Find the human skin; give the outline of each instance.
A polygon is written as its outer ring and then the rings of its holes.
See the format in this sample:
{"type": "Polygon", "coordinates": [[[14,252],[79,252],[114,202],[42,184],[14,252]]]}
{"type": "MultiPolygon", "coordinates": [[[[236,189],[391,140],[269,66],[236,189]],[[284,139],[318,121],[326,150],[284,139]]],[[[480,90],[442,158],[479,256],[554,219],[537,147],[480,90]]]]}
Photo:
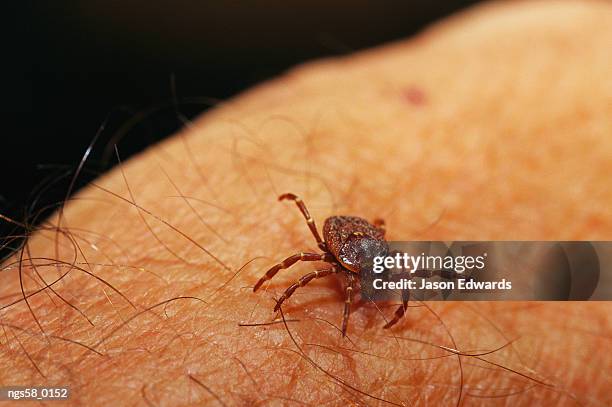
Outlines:
{"type": "Polygon", "coordinates": [[[5,385],[69,385],[72,405],[285,405],[302,404],[325,405],[609,405],[612,367],[610,303],[600,302],[411,303],[406,317],[391,330],[381,329],[396,307],[356,300],[345,339],[340,334],[345,279],[334,275],[302,287],[283,305],[283,316],[273,314],[274,299],[297,278],[322,264],[298,263],[253,294],[251,287],[269,267],[295,252],[318,251],[302,217],[291,202],[276,202],[277,195],[290,191],[303,197],[319,227],[326,217],[341,214],[386,219],[389,240],[610,240],[612,230],[610,174],[612,168],[610,51],[612,7],[604,2],[490,4],[443,22],[411,40],[344,58],[307,64],[215,108],[174,137],[121,164],[68,201],[62,213],[45,222],[1,272],[0,384],[5,385]],[[19,275],[26,293],[39,291],[67,272],[65,278],[23,301],[19,275]],[[457,354],[492,352],[479,358],[457,354]]]}

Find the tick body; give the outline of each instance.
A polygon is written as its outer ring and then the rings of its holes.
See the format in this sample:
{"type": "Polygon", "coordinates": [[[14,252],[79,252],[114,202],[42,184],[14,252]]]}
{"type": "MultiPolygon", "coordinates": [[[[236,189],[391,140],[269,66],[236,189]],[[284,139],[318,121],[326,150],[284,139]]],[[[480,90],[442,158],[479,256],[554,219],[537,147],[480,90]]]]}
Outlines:
{"type": "MultiPolygon", "coordinates": [[[[289,268],[299,261],[318,261],[327,263],[328,267],[316,270],[303,276],[297,281],[286,289],[282,296],[278,299],[274,310],[278,311],[283,302],[289,298],[298,288],[304,286],[313,280],[334,274],[343,274],[346,280],[345,300],[342,324],[342,336],[346,334],[356,283],[359,279],[361,268],[365,266],[373,256],[385,256],[389,250],[385,237],[384,221],[379,219],[371,223],[362,218],[351,216],[334,216],[326,219],[323,229],[323,240],[319,234],[314,221],[310,215],[303,201],[294,194],[288,193],[280,196],[278,201],[287,200],[294,201],[306,220],[308,226],[316,241],[321,253],[307,253],[301,252],[288,257],[283,261],[270,268],[254,286],[253,291],[257,291],[265,281],[272,279],[280,270],[289,268]]],[[[388,328],[398,322],[404,315],[407,305],[407,299],[396,311],[394,317],[383,328],[388,328]]]]}

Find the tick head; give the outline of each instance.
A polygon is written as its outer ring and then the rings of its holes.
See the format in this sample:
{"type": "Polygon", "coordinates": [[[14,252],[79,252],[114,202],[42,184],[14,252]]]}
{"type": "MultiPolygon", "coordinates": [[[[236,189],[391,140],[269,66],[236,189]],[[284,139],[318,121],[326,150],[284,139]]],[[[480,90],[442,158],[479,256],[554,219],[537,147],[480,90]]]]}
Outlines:
{"type": "Polygon", "coordinates": [[[343,266],[356,273],[358,273],[363,269],[372,267],[374,257],[381,256],[386,256],[388,252],[388,246],[386,241],[369,236],[361,232],[353,232],[346,240],[340,249],[338,257],[343,266]]]}

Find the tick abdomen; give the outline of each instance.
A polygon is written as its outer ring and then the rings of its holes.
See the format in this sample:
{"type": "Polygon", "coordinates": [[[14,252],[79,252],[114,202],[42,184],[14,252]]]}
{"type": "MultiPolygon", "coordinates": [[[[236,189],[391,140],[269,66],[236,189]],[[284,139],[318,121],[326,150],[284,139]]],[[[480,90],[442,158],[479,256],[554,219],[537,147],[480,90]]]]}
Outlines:
{"type": "Polygon", "coordinates": [[[348,245],[354,245],[360,237],[371,240],[384,241],[385,230],[381,228],[376,227],[363,218],[351,216],[334,216],[326,219],[323,228],[323,239],[325,240],[328,250],[346,267],[353,271],[358,272],[358,265],[352,263],[350,253],[347,253],[348,245]]]}

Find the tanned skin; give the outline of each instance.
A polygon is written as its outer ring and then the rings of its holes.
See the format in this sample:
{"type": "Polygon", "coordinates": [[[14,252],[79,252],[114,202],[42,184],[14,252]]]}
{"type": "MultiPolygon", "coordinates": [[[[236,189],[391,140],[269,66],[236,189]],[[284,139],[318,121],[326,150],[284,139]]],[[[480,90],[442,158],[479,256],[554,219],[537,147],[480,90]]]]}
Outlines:
{"type": "Polygon", "coordinates": [[[276,199],[283,192],[300,194],[320,227],[327,216],[344,215],[386,219],[388,240],[609,240],[612,236],[610,173],[612,169],[612,84],[609,70],[612,8],[607,2],[529,2],[487,5],[443,23],[408,41],[340,59],[306,65],[221,105],[172,138],[123,163],[69,200],[63,211],[44,223],[0,273],[0,384],[71,386],[71,405],[458,405],[610,405],[612,358],[609,354],[612,322],[609,303],[410,303],[406,316],[390,330],[383,330],[398,304],[371,304],[356,297],[346,338],[340,334],[345,280],[334,275],[299,288],[276,315],[272,310],[283,289],[321,264],[307,262],[282,271],[254,294],[251,290],[264,271],[291,253],[318,249],[296,206],[276,199]]]}

